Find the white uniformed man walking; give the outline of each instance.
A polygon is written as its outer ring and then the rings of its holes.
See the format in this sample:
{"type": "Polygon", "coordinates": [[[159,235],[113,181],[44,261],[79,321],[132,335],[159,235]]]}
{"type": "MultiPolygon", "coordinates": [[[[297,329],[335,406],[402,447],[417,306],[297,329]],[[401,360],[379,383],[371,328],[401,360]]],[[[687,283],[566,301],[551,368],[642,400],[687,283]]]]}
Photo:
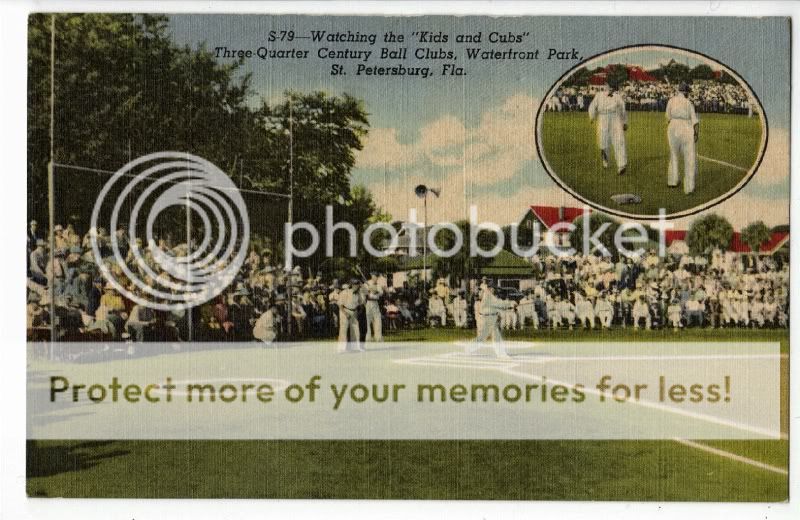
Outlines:
{"type": "Polygon", "coordinates": [[[491,338],[491,339],[497,358],[503,358],[509,357],[503,344],[503,340],[498,322],[498,314],[502,311],[514,305],[497,297],[494,293],[494,288],[492,284],[488,284],[483,291],[479,308],[481,317],[476,339],[473,343],[467,345],[466,350],[466,354],[474,354],[482,344],[491,338]]]}
{"type": "Polygon", "coordinates": [[[670,148],[670,159],[668,175],[668,185],[672,187],[677,186],[680,180],[680,161],[683,160],[684,173],[683,178],[683,187],[686,194],[692,193],[695,188],[695,179],[697,170],[696,149],[696,143],[699,136],[699,121],[692,103],[686,96],[689,91],[689,85],[682,82],[677,93],[668,100],[665,114],[668,124],[667,134],[670,148]]]}
{"type": "Polygon", "coordinates": [[[613,146],[617,170],[620,175],[624,174],[627,166],[627,158],[625,134],[627,127],[628,119],[624,101],[617,91],[618,83],[614,80],[609,82],[608,91],[597,93],[590,104],[588,111],[591,122],[596,120],[596,128],[598,144],[604,168],[608,168],[610,148],[613,146]]]}

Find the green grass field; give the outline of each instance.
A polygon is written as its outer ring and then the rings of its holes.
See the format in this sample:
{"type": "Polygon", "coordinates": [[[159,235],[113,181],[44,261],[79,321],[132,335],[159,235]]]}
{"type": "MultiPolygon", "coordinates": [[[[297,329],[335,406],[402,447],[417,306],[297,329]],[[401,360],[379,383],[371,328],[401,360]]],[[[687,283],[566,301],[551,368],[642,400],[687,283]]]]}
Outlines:
{"type": "Polygon", "coordinates": [[[638,215],[657,215],[660,207],[671,214],[699,206],[728,192],[740,182],[757,159],[762,137],[760,118],[720,114],[700,114],[700,138],[698,142],[698,170],[695,193],[685,195],[682,187],[668,188],[667,183],[669,152],[664,114],[660,112],[630,112],[627,138],[628,168],[624,176],[617,175],[613,156],[608,170],[603,168],[596,142],[595,128],[585,112],[547,112],[543,114],[541,138],[544,155],[553,172],[563,183],[588,200],[610,209],[638,215]],[[634,205],[621,205],[611,201],[612,194],[631,193],[641,196],[642,203],[634,205]],[[702,158],[724,161],[727,165],[702,158]]]}
{"type": "MultiPolygon", "coordinates": [[[[29,441],[27,489],[30,496],[162,498],[180,497],[297,498],[519,499],[735,501],[782,501],[788,499],[788,441],[696,441],[694,446],[670,441],[185,441],[142,440],[136,441],[29,441]]],[[[763,330],[628,331],[521,331],[508,334],[508,339],[535,340],[556,346],[558,341],[780,341],[783,354],[788,353],[787,331],[763,330]]],[[[390,334],[386,339],[397,343],[397,349],[371,352],[348,360],[383,370],[390,359],[425,348],[424,342],[454,341],[472,337],[472,331],[450,329],[412,330],[390,334]]],[[[256,358],[264,351],[257,349],[218,350],[162,355],[154,360],[166,367],[182,366],[191,354],[193,363],[221,364],[232,355],[256,358]]],[[[788,430],[788,359],[781,359],[781,401],[782,431],[788,430]]],[[[275,352],[279,356],[298,355],[289,347],[275,352]]],[[[327,345],[320,344],[319,356],[333,355],[327,345]]],[[[141,358],[117,363],[153,362],[153,358],[141,358]]]]}

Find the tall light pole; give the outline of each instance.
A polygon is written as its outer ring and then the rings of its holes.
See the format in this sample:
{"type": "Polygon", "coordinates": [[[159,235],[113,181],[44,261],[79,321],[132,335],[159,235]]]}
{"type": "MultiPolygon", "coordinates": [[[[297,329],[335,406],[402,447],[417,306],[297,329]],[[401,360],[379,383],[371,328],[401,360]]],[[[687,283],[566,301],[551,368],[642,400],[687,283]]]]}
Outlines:
{"type": "Polygon", "coordinates": [[[439,189],[430,188],[423,184],[415,186],[415,193],[418,197],[423,199],[424,214],[423,215],[424,220],[423,233],[423,290],[426,295],[427,293],[427,229],[428,225],[427,204],[427,199],[428,193],[431,193],[438,198],[440,194],[441,190],[439,189]]]}
{"type": "MultiPolygon", "coordinates": [[[[294,145],[293,141],[294,121],[293,106],[294,102],[292,93],[289,96],[289,132],[289,195],[287,213],[287,221],[290,228],[293,223],[293,214],[294,188],[293,175],[294,145]]],[[[286,313],[287,323],[287,334],[290,340],[292,334],[293,286],[293,259],[290,253],[286,260],[287,282],[287,309],[286,313]]],[[[291,247],[289,247],[285,244],[284,248],[291,252],[291,247]]],[[[287,236],[284,241],[291,240],[291,235],[287,236]]]]}
{"type": "Polygon", "coordinates": [[[54,193],[55,188],[54,177],[55,160],[54,155],[54,128],[55,106],[55,76],[54,72],[55,66],[55,32],[56,28],[55,19],[56,15],[52,13],[51,19],[50,64],[50,124],[49,128],[50,148],[50,154],[48,166],[48,192],[49,232],[49,250],[50,275],[48,279],[48,289],[50,301],[51,355],[56,336],[55,322],[56,318],[55,311],[55,289],[54,285],[55,269],[55,237],[54,233],[55,219],[54,210],[55,212],[54,193]]]}

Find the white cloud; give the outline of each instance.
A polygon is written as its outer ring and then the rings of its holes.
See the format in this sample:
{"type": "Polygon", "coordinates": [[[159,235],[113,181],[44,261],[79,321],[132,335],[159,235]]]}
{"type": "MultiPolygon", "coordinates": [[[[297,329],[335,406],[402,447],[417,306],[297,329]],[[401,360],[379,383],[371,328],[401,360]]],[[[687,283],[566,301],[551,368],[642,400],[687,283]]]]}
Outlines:
{"type": "Polygon", "coordinates": [[[369,131],[363,150],[357,153],[356,167],[377,169],[385,167],[394,168],[416,163],[418,159],[418,150],[413,146],[400,143],[398,137],[396,128],[374,128],[369,131]]]}
{"type": "Polygon", "coordinates": [[[372,128],[365,141],[364,149],[357,155],[356,168],[375,169],[389,168],[415,170],[427,167],[438,168],[438,172],[445,175],[466,170],[470,180],[479,185],[489,185],[513,177],[525,163],[536,158],[534,135],[534,122],[538,101],[525,94],[517,94],[507,98],[504,102],[485,111],[477,125],[467,128],[461,118],[448,114],[422,127],[414,141],[407,143],[400,142],[397,130],[392,128],[372,128]]]}

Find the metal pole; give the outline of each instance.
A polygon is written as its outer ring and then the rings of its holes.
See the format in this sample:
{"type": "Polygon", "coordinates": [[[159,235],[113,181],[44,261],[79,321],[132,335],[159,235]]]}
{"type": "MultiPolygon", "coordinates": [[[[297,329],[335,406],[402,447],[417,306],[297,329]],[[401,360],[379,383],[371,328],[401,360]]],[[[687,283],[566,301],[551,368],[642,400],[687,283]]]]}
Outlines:
{"type": "Polygon", "coordinates": [[[48,166],[48,195],[50,266],[50,275],[48,279],[48,290],[50,298],[51,351],[52,356],[52,342],[56,340],[55,321],[55,293],[54,289],[55,261],[54,251],[55,247],[55,240],[54,229],[55,225],[54,182],[54,117],[55,97],[54,78],[55,56],[55,13],[51,17],[50,82],[50,127],[49,131],[50,143],[50,158],[48,166]]]}
{"type": "Polygon", "coordinates": [[[423,198],[424,204],[424,212],[423,235],[423,294],[427,296],[427,226],[428,222],[427,209],[427,190],[423,198]]]}
{"type": "MultiPolygon", "coordinates": [[[[191,222],[190,193],[188,184],[187,183],[186,202],[186,219],[185,223],[186,227],[186,256],[188,257],[191,253],[191,235],[192,231],[191,222]]],[[[187,336],[188,342],[193,341],[193,314],[194,306],[190,306],[186,308],[187,328],[187,336]]],[[[186,282],[189,286],[191,283],[191,279],[189,262],[187,260],[187,278],[186,282]]],[[[187,172],[190,184],[192,178],[190,172],[187,172]]]]}
{"type": "MultiPolygon", "coordinates": [[[[289,160],[289,197],[287,213],[287,221],[290,226],[293,224],[293,97],[290,93],[289,100],[289,151],[290,155],[289,160]]],[[[292,297],[292,277],[293,259],[291,253],[286,258],[287,282],[287,307],[286,311],[287,319],[287,336],[291,339],[292,331],[292,308],[293,304],[292,297]]],[[[284,243],[284,249],[290,252],[289,244],[284,243]]],[[[291,240],[291,236],[286,236],[284,240],[291,240]]]]}

